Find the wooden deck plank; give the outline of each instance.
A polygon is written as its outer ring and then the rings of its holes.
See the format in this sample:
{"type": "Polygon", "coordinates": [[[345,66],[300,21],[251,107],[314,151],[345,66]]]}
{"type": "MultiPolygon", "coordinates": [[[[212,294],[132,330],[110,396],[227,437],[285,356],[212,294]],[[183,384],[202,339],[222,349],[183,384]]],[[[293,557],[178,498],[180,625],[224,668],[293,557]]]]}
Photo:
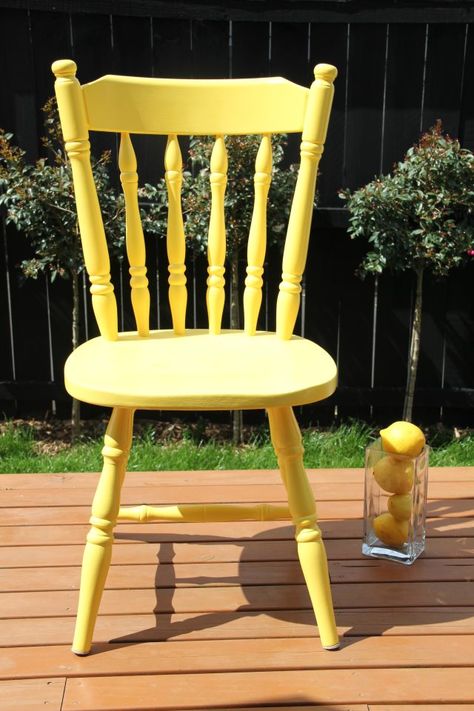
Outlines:
{"type": "Polygon", "coordinates": [[[215,672],[315,669],[385,668],[389,662],[391,668],[474,666],[474,647],[467,635],[445,635],[443,639],[443,660],[439,656],[435,637],[400,636],[395,638],[386,637],[346,638],[337,654],[328,655],[316,638],[233,639],[229,655],[229,640],[215,640],[138,644],[102,644],[94,646],[93,654],[87,657],[78,657],[71,654],[69,646],[59,645],[47,647],[47,654],[38,654],[38,647],[12,647],[3,650],[0,659],[0,679],[9,679],[58,677],[62,674],[68,677],[145,674],[166,674],[215,672]]]}
{"type": "MultiPolygon", "coordinates": [[[[111,590],[137,588],[155,588],[159,589],[179,588],[276,585],[303,585],[304,581],[299,561],[256,561],[214,562],[202,561],[190,563],[161,562],[159,551],[154,564],[142,565],[137,564],[112,566],[105,586],[111,590]]],[[[354,560],[330,561],[331,583],[371,583],[376,575],[378,582],[421,582],[474,581],[474,559],[420,559],[414,572],[405,566],[395,566],[385,561],[362,558],[354,560]]],[[[78,589],[81,566],[74,566],[42,567],[0,569],[0,591],[11,592],[78,589]]]]}
{"type": "MultiPolygon", "coordinates": [[[[301,705],[295,706],[291,705],[279,706],[264,706],[265,711],[371,711],[367,704],[319,704],[317,705],[301,705]]],[[[232,706],[232,711],[250,711],[250,709],[263,708],[254,706],[238,707],[232,706]]],[[[217,709],[218,708],[213,707],[212,711],[229,711],[229,707],[217,709]]],[[[452,706],[453,710],[462,709],[466,710],[466,706],[461,706],[452,706]]],[[[194,709],[185,709],[181,711],[194,711],[194,709]]],[[[404,711],[407,711],[406,705],[404,711]]],[[[429,707],[432,709],[435,707],[429,707]]]]}
{"type": "MultiPolygon", "coordinates": [[[[377,704],[345,704],[328,705],[326,704],[309,705],[308,704],[295,706],[265,706],[265,711],[405,711],[412,710],[407,705],[377,704]]],[[[466,704],[445,704],[443,703],[441,707],[440,704],[417,704],[414,711],[439,711],[440,707],[444,711],[472,711],[473,706],[466,704]]],[[[232,706],[232,711],[249,711],[252,707],[236,707],[232,706]]],[[[213,708],[213,711],[229,711],[229,708],[224,709],[213,708]]]]}
{"type": "MultiPolygon", "coordinates": [[[[244,545],[249,538],[255,540],[292,540],[294,536],[294,528],[290,522],[256,522],[244,521],[237,524],[221,523],[194,524],[176,523],[152,523],[148,524],[120,523],[115,528],[115,544],[121,544],[180,542],[206,542],[232,540],[244,545]]],[[[28,516],[25,514],[25,521],[22,525],[0,526],[0,540],[4,546],[41,545],[56,544],[60,541],[63,545],[84,543],[89,527],[86,523],[53,525],[32,526],[27,523],[28,516]]],[[[474,536],[474,519],[467,517],[433,517],[426,520],[426,530],[429,538],[456,538],[458,542],[474,536]]],[[[325,542],[334,539],[362,539],[362,519],[321,519],[321,528],[325,542]]],[[[429,550],[430,540],[426,546],[429,550]]]]}
{"type": "MultiPolygon", "coordinates": [[[[29,525],[49,525],[78,524],[88,522],[90,515],[90,505],[84,506],[72,506],[51,505],[42,507],[10,507],[2,511],[2,526],[14,526],[29,523],[29,525]]],[[[318,515],[320,519],[331,518],[346,519],[360,519],[362,515],[362,501],[356,502],[350,501],[320,502],[318,509],[318,515]]],[[[471,507],[474,514],[474,500],[466,500],[473,501],[471,505],[458,501],[454,502],[459,511],[458,516],[471,516],[471,507]]],[[[176,499],[158,502],[149,501],[150,504],[172,504],[176,499]]],[[[447,507],[443,512],[443,516],[449,514],[447,507]]],[[[268,503],[277,503],[276,501],[268,499],[268,503]]],[[[123,501],[124,505],[128,502],[123,501]]],[[[203,527],[202,522],[199,526],[203,527]]]]}
{"type": "MultiPolygon", "coordinates": [[[[197,503],[212,501],[217,502],[258,502],[263,501],[286,502],[287,498],[284,488],[279,482],[258,485],[240,484],[199,485],[194,487],[187,485],[175,485],[139,487],[124,487],[122,494],[122,505],[134,505],[146,502],[150,504],[197,503]]],[[[20,507],[27,508],[49,507],[53,501],[64,507],[90,506],[95,490],[95,486],[69,489],[60,488],[0,489],[0,508],[20,507]]],[[[363,482],[340,484],[340,491],[335,492],[335,484],[330,482],[323,483],[315,482],[312,487],[317,502],[352,501],[363,502],[363,482]]],[[[470,499],[474,499],[474,482],[429,482],[428,499],[448,501],[470,499]]]]}
{"type": "MultiPolygon", "coordinates": [[[[118,540],[113,548],[112,566],[121,565],[141,565],[163,563],[171,563],[175,564],[209,562],[217,563],[263,561],[290,561],[297,560],[296,544],[292,538],[288,540],[247,540],[244,547],[238,542],[221,543],[210,541],[205,541],[198,543],[185,543],[175,542],[171,545],[163,545],[159,543],[143,543],[137,539],[134,546],[122,545],[125,541],[118,540]]],[[[66,545],[25,545],[0,547],[0,568],[19,568],[72,566],[81,565],[84,549],[85,537],[81,543],[66,545]]],[[[474,537],[456,538],[431,538],[428,542],[427,547],[417,565],[418,570],[422,561],[448,558],[454,563],[460,559],[474,558],[474,537]]],[[[361,553],[361,539],[328,539],[325,543],[328,560],[368,561],[361,553]]]]}
{"type": "MultiPolygon", "coordinates": [[[[195,486],[183,485],[176,485],[140,487],[136,486],[122,489],[122,505],[132,505],[144,503],[155,504],[224,502],[249,502],[260,501],[287,502],[287,496],[283,485],[276,481],[272,483],[258,485],[238,484],[200,485],[195,486]]],[[[37,507],[50,506],[52,501],[64,506],[90,506],[96,487],[67,489],[67,497],[64,489],[46,489],[2,490],[0,497],[0,507],[37,507]]],[[[363,501],[363,483],[347,483],[342,486],[337,501],[363,501]]],[[[315,483],[312,488],[318,501],[335,501],[334,485],[330,483],[315,483]]],[[[474,486],[467,482],[453,483],[455,487],[468,487],[464,498],[474,497],[474,486]]],[[[453,489],[449,483],[436,484],[443,497],[443,489],[450,494],[453,489]]]]}
{"type": "Polygon", "coordinates": [[[89,677],[68,679],[63,706],[64,711],[79,709],[85,711],[125,709],[139,711],[153,708],[153,698],[159,695],[161,707],[170,709],[191,708],[210,708],[221,705],[258,705],[290,703],[382,703],[400,702],[416,704],[419,700],[435,704],[473,701],[472,670],[468,668],[436,669],[435,675],[430,668],[394,669],[371,669],[369,675],[365,669],[337,670],[311,670],[267,672],[241,672],[237,673],[121,676],[113,678],[113,684],[110,677],[89,677]]]}
{"type": "MultiPolygon", "coordinates": [[[[90,514],[90,506],[60,505],[51,505],[40,507],[12,507],[2,510],[2,526],[15,526],[25,524],[39,526],[46,525],[79,524],[88,521],[90,514]]],[[[461,499],[451,500],[437,499],[428,501],[426,511],[428,517],[458,518],[459,517],[474,518],[474,499],[461,499]]],[[[346,521],[352,519],[361,519],[363,514],[363,505],[362,501],[320,501],[317,506],[318,518],[322,520],[331,519],[342,519],[346,521]]],[[[149,504],[169,504],[176,500],[172,497],[169,501],[165,500],[156,502],[150,501],[149,504]]],[[[267,503],[279,503],[274,499],[269,499],[267,503]]],[[[131,502],[123,501],[124,505],[131,502]]],[[[188,499],[193,498],[191,493],[188,499]]],[[[254,502],[254,498],[248,500],[254,502]]],[[[181,499],[181,503],[187,503],[181,499]]]]}
{"type": "MultiPolygon", "coordinates": [[[[265,706],[265,711],[370,711],[369,707],[365,704],[318,704],[317,706],[313,705],[300,705],[296,706],[292,705],[278,706],[265,706]]],[[[248,711],[252,708],[254,709],[257,707],[238,707],[232,706],[232,711],[248,711]]],[[[221,708],[222,709],[213,708],[212,711],[229,711],[229,706],[225,709],[221,708]]],[[[192,709],[183,711],[193,711],[192,709]]],[[[457,709],[463,707],[457,706],[457,709]]],[[[464,706],[464,711],[466,711],[466,707],[464,706]]]]}
{"type": "MultiPolygon", "coordinates": [[[[243,608],[250,612],[311,608],[305,585],[282,585],[215,587],[173,588],[157,590],[153,588],[124,590],[105,589],[101,605],[102,614],[144,614],[151,610],[163,613],[177,612],[210,613],[220,613],[233,612],[243,608]]],[[[352,608],[356,609],[361,607],[384,608],[415,606],[470,606],[473,601],[473,586],[471,582],[395,582],[390,584],[371,582],[372,583],[336,584],[332,586],[333,600],[336,607],[352,608]]],[[[49,617],[75,615],[78,593],[74,590],[1,593],[1,618],[49,617]]]]}
{"type": "MultiPolygon", "coordinates": [[[[141,615],[99,615],[94,636],[95,643],[119,642],[124,643],[228,639],[265,639],[302,637],[317,638],[318,634],[312,611],[281,610],[272,612],[184,613],[149,613],[141,615]]],[[[345,637],[384,636],[417,636],[474,635],[474,612],[472,607],[450,607],[448,611],[443,608],[397,608],[336,610],[338,633],[345,637]]],[[[74,613],[66,617],[46,617],[16,618],[0,620],[0,647],[56,645],[70,645],[74,626],[74,613]]]]}
{"type": "Polygon", "coordinates": [[[66,681],[65,678],[26,679],[19,678],[15,680],[0,681],[0,708],[4,711],[33,711],[37,709],[48,709],[48,711],[61,711],[66,681]]]}
{"type": "MultiPolygon", "coordinates": [[[[438,711],[441,707],[443,711],[471,711],[474,705],[442,703],[443,704],[416,704],[416,711],[438,711]]],[[[379,704],[370,704],[370,707],[367,707],[366,711],[407,711],[407,705],[379,704]]],[[[233,711],[237,711],[235,708],[233,711]]]]}
{"type": "MultiPolygon", "coordinates": [[[[137,486],[142,487],[152,487],[185,484],[193,486],[235,484],[256,485],[277,483],[281,480],[278,470],[215,470],[128,472],[124,484],[124,489],[137,486]]],[[[94,488],[98,482],[99,473],[69,473],[39,474],[0,474],[0,491],[9,489],[82,488],[94,488]]],[[[362,482],[364,470],[360,468],[350,468],[322,469],[307,469],[310,481],[314,483],[345,484],[362,482]]],[[[429,467],[429,482],[474,482],[474,465],[464,467],[429,467]]]]}

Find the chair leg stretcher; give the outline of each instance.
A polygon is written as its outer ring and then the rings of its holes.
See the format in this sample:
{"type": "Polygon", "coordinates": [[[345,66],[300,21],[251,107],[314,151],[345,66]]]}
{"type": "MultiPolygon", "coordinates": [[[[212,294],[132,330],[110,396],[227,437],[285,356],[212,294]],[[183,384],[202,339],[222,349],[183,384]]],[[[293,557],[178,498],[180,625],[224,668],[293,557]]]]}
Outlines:
{"type": "Polygon", "coordinates": [[[283,520],[291,520],[291,515],[287,504],[269,504],[265,503],[253,504],[235,504],[216,503],[212,504],[193,504],[158,506],[142,505],[131,507],[120,507],[117,521],[132,521],[141,522],[160,521],[189,522],[223,522],[253,520],[260,521],[283,520]]]}

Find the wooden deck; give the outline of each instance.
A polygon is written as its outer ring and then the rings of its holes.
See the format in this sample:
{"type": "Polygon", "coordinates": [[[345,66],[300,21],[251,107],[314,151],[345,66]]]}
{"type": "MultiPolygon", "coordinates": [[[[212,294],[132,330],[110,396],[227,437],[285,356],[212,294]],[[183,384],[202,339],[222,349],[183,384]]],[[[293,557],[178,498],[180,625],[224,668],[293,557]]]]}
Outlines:
{"type": "MultiPolygon", "coordinates": [[[[310,472],[329,558],[337,620],[344,644],[336,653],[321,650],[298,564],[291,525],[284,523],[156,524],[120,524],[112,564],[95,634],[94,654],[80,659],[70,653],[80,562],[96,475],[7,475],[0,477],[1,524],[0,529],[0,708],[4,711],[55,710],[236,709],[300,709],[321,708],[380,711],[474,709],[474,468],[430,470],[428,538],[426,555],[409,568],[361,557],[362,470],[323,470],[310,472]]],[[[284,495],[277,472],[241,472],[129,473],[123,503],[158,503],[196,501],[283,501],[284,495]]]]}

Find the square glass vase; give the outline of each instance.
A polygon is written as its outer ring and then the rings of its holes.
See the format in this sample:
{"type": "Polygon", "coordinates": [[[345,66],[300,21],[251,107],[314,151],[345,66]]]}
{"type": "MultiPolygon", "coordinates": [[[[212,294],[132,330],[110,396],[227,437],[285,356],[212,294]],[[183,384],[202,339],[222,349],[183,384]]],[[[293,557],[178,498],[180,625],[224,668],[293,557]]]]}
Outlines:
{"type": "Polygon", "coordinates": [[[429,449],[426,445],[417,458],[384,452],[379,439],[366,449],[365,466],[364,511],[364,534],[362,553],[367,556],[384,559],[408,565],[412,564],[425,548],[425,523],[428,477],[429,449]]]}

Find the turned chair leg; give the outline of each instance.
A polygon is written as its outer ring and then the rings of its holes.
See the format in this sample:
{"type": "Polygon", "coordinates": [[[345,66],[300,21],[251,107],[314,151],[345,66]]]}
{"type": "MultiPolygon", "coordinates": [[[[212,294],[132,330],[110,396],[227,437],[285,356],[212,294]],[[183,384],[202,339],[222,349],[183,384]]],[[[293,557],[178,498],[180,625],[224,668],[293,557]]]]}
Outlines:
{"type": "Polygon", "coordinates": [[[317,524],[317,518],[314,497],[303,464],[303,450],[300,431],[291,407],[277,407],[268,410],[272,442],[277,455],[283,481],[287,490],[289,509],[296,528],[295,534],[300,562],[316,618],[322,646],[329,650],[340,647],[334,616],[326,554],[320,530],[317,524]]]}
{"type": "Polygon", "coordinates": [[[75,654],[84,655],[89,654],[97,614],[111,559],[113,539],[113,531],[119,510],[121,489],[125,474],[132,434],[134,410],[114,408],[104,439],[104,447],[102,451],[104,462],[103,468],[92,505],[92,514],[90,520],[91,528],[88,534],[83,559],[81,575],[79,600],[74,638],[72,650],[75,654]]]}

